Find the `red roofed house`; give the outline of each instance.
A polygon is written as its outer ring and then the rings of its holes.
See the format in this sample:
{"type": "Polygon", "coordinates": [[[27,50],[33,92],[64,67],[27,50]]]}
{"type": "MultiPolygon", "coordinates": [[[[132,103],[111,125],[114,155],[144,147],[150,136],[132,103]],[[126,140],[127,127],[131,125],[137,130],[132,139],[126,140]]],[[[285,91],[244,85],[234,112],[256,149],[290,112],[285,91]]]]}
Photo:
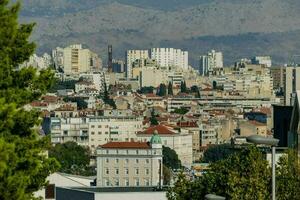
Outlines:
{"type": "Polygon", "coordinates": [[[172,149],[175,150],[178,155],[178,156],[181,161],[182,165],[189,167],[191,166],[193,158],[192,153],[193,155],[192,142],[192,134],[188,134],[190,133],[186,130],[182,129],[177,129],[170,127],[169,126],[160,124],[156,126],[152,126],[143,131],[138,133],[137,136],[139,141],[144,141],[142,142],[149,141],[149,140],[155,132],[157,132],[161,139],[163,145],[172,149]]]}
{"type": "Polygon", "coordinates": [[[148,187],[146,186],[155,187],[161,187],[163,182],[162,169],[162,148],[161,139],[158,134],[153,134],[150,138],[149,142],[110,142],[100,146],[97,150],[97,187],[148,187]]]}

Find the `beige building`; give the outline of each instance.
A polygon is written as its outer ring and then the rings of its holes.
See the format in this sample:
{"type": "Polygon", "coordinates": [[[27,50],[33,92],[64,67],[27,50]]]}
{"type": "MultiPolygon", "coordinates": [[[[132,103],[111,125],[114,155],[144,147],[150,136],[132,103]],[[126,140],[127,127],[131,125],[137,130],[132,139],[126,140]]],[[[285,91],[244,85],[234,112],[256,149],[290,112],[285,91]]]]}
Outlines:
{"type": "Polygon", "coordinates": [[[97,187],[143,187],[147,186],[152,187],[161,187],[163,183],[162,168],[162,146],[160,137],[156,134],[151,137],[150,142],[110,142],[105,144],[101,146],[97,149],[97,187]]]}
{"type": "Polygon", "coordinates": [[[64,69],[63,70],[66,75],[70,75],[84,73],[91,71],[99,71],[102,66],[102,62],[98,55],[94,53],[88,49],[83,49],[81,44],[74,44],[64,48],[57,47],[56,49],[52,51],[52,54],[54,62],[56,68],[59,68],[64,69]]]}
{"type": "Polygon", "coordinates": [[[240,134],[242,136],[249,136],[254,134],[258,135],[267,136],[268,131],[267,130],[267,124],[265,124],[255,121],[241,121],[237,124],[239,124],[240,134]]]}
{"type": "Polygon", "coordinates": [[[289,106],[293,104],[294,102],[295,97],[297,89],[298,90],[300,90],[300,66],[295,67],[293,66],[291,67],[286,67],[285,82],[285,105],[289,106]]]}
{"type": "Polygon", "coordinates": [[[111,141],[125,141],[129,142],[130,141],[138,139],[136,135],[142,128],[142,123],[143,119],[141,117],[129,116],[123,116],[117,117],[119,116],[105,117],[100,116],[98,117],[89,117],[89,146],[93,151],[99,146],[111,141]]]}

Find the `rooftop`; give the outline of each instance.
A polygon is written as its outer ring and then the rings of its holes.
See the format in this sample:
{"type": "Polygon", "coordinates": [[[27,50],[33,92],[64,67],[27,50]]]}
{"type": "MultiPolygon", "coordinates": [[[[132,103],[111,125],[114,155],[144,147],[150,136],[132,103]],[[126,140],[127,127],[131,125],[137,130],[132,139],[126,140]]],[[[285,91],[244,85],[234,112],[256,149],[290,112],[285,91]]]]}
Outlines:
{"type": "Polygon", "coordinates": [[[168,127],[163,125],[158,125],[156,126],[152,126],[148,128],[144,131],[143,131],[138,134],[142,134],[153,135],[156,130],[158,134],[161,135],[170,135],[177,134],[171,130],[172,129],[168,127]]]}
{"type": "Polygon", "coordinates": [[[150,143],[146,142],[110,142],[103,145],[100,145],[101,148],[114,149],[149,149],[151,148],[150,143]]]}

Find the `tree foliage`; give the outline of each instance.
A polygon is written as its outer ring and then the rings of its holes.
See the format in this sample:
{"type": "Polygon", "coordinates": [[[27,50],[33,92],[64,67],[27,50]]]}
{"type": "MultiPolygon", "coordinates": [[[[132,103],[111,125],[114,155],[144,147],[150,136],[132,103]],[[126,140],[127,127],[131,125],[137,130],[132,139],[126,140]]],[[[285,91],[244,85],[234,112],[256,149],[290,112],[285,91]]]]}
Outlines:
{"type": "Polygon", "coordinates": [[[300,165],[297,157],[297,153],[292,150],[288,150],[287,156],[280,157],[278,165],[276,171],[276,182],[277,196],[276,196],[278,200],[296,200],[300,199],[300,165]]]}
{"type": "Polygon", "coordinates": [[[151,85],[150,87],[143,87],[139,90],[137,92],[141,94],[153,94],[154,89],[151,85]]]}
{"type": "Polygon", "coordinates": [[[157,93],[157,95],[163,97],[164,95],[165,97],[167,93],[167,89],[165,84],[160,84],[159,89],[157,93]]]}
{"type": "Polygon", "coordinates": [[[107,86],[105,82],[104,83],[104,90],[103,94],[102,99],[104,102],[104,103],[109,105],[114,109],[116,109],[116,105],[114,100],[111,98],[110,99],[109,93],[107,89],[107,86]]]}
{"type": "Polygon", "coordinates": [[[156,125],[160,124],[159,123],[156,117],[154,109],[152,109],[151,112],[150,123],[152,126],[156,125]]]}
{"type": "Polygon", "coordinates": [[[172,149],[168,147],[164,146],[163,147],[163,162],[165,166],[171,169],[180,169],[181,167],[181,162],[178,157],[177,152],[172,149]]]}
{"type": "Polygon", "coordinates": [[[218,145],[215,145],[211,146],[204,152],[202,161],[207,163],[214,162],[224,159],[225,159],[231,155],[231,154],[235,153],[235,151],[230,144],[222,144],[218,145]]]}
{"type": "Polygon", "coordinates": [[[181,87],[181,93],[187,93],[188,91],[187,90],[186,83],[187,82],[183,81],[181,83],[180,89],[181,87]]]}
{"type": "Polygon", "coordinates": [[[168,87],[168,95],[171,95],[172,97],[173,93],[173,86],[171,82],[169,82],[168,87]]]}
{"type": "Polygon", "coordinates": [[[35,44],[27,41],[33,29],[34,24],[18,24],[18,16],[20,8],[20,3],[15,3],[8,0],[2,0],[0,3],[0,122],[0,199],[4,200],[13,199],[23,200],[34,199],[33,193],[46,185],[46,177],[57,169],[58,163],[53,159],[48,159],[44,153],[49,147],[50,143],[49,138],[43,137],[39,137],[36,127],[40,126],[39,113],[35,111],[24,111],[23,106],[39,98],[52,86],[54,74],[49,70],[43,70],[38,72],[32,67],[24,68],[17,70],[19,65],[28,59],[33,53],[35,48],[35,44]]]}
{"type": "Polygon", "coordinates": [[[209,171],[201,177],[195,181],[187,181],[184,176],[179,176],[178,181],[176,182],[174,187],[170,188],[167,195],[169,199],[173,200],[204,199],[204,195],[211,193],[223,196],[227,199],[238,200],[242,199],[249,200],[261,200],[270,199],[271,171],[268,164],[263,155],[257,147],[249,147],[236,154],[233,154],[224,160],[221,160],[211,164],[209,171]]]}
{"type": "Polygon", "coordinates": [[[77,175],[94,175],[93,170],[89,167],[90,161],[90,154],[89,149],[81,146],[74,142],[69,142],[62,144],[58,144],[53,147],[49,150],[49,157],[55,158],[61,165],[60,172],[72,174],[77,175]]]}
{"type": "Polygon", "coordinates": [[[190,111],[186,108],[184,107],[180,107],[182,108],[177,108],[171,113],[181,114],[179,115],[184,115],[190,111]]]}

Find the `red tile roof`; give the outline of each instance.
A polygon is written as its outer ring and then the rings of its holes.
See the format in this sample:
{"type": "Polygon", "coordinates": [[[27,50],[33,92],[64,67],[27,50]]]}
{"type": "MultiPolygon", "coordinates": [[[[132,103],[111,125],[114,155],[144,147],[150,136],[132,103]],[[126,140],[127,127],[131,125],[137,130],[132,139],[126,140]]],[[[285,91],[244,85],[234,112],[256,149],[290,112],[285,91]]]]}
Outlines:
{"type": "Polygon", "coordinates": [[[169,130],[171,129],[163,125],[158,125],[156,126],[152,126],[148,128],[144,131],[143,131],[138,134],[145,134],[152,135],[156,129],[156,131],[157,131],[159,135],[170,135],[177,134],[171,130],[169,130]]]}
{"type": "Polygon", "coordinates": [[[100,145],[101,148],[118,149],[150,149],[151,147],[149,143],[147,142],[110,142],[103,145],[100,145]]]}

